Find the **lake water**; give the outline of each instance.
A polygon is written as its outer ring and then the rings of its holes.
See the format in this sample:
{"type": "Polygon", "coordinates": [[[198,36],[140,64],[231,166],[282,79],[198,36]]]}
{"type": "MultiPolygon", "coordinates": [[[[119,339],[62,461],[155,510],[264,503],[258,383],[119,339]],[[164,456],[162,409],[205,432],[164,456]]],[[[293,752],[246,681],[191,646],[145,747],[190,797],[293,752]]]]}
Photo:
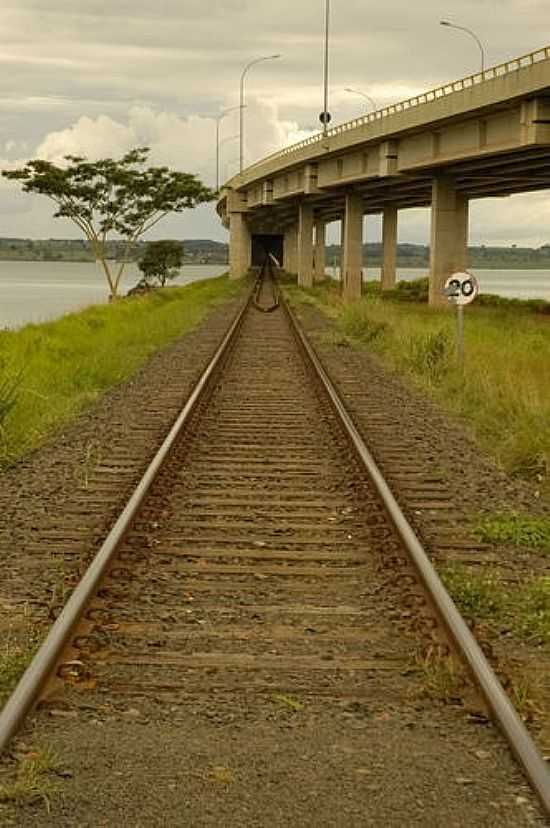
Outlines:
{"type": "MultiPolygon", "coordinates": [[[[511,298],[532,299],[544,299],[550,302],[550,271],[542,270],[493,270],[471,269],[478,281],[480,288],[480,293],[491,293],[511,298]]],[[[428,272],[426,268],[397,268],[397,280],[403,280],[410,281],[427,276],[428,272]]],[[[380,279],[380,268],[363,268],[363,277],[365,281],[380,279]]],[[[338,277],[338,268],[327,268],[327,274],[338,277]]]]}
{"type": "MultiPolygon", "coordinates": [[[[109,293],[105,277],[94,262],[22,262],[0,261],[0,327],[18,327],[29,322],[39,322],[57,317],[66,312],[80,309],[89,305],[107,302],[109,293]]],[[[172,284],[183,284],[220,275],[227,270],[227,265],[185,265],[172,284]]],[[[141,274],[134,263],[126,266],[120,290],[122,294],[137,283],[141,274]]]]}
{"type": "MultiPolygon", "coordinates": [[[[76,310],[92,304],[106,302],[109,296],[105,280],[96,264],[91,262],[74,263],[70,262],[18,262],[0,261],[0,327],[17,327],[29,322],[38,322],[57,317],[68,311],[76,310]]],[[[482,292],[495,293],[508,297],[550,299],[550,272],[537,270],[475,270],[482,292]]],[[[216,277],[227,270],[227,265],[185,265],[174,284],[186,284],[197,280],[216,277]]],[[[126,266],[121,292],[125,292],[139,281],[139,271],[133,263],[126,266]]],[[[426,268],[397,268],[397,278],[412,280],[426,275],[426,268]]],[[[380,278],[379,268],[364,268],[362,277],[367,280],[380,278]]],[[[327,273],[332,274],[332,269],[327,267],[327,273]]]]}

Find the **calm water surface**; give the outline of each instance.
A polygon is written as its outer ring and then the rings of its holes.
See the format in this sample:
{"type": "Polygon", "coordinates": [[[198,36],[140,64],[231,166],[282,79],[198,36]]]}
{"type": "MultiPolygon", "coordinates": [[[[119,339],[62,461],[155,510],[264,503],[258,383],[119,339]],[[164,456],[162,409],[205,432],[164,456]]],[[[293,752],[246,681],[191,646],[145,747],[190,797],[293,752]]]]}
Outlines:
{"type": "MultiPolygon", "coordinates": [[[[89,305],[108,302],[108,290],[106,281],[95,262],[20,262],[0,261],[0,327],[18,327],[29,322],[39,322],[57,317],[69,311],[77,310],[89,305]]],[[[228,269],[225,265],[188,265],[181,268],[180,275],[172,284],[183,284],[220,275],[228,269]]],[[[121,294],[125,292],[139,281],[140,273],[135,264],[127,264],[121,286],[121,294]]]]}
{"type": "MultiPolygon", "coordinates": [[[[472,269],[480,285],[480,293],[491,293],[510,298],[532,299],[536,298],[550,300],[550,271],[542,270],[490,270],[472,269]]],[[[409,281],[427,276],[427,268],[397,268],[397,279],[409,281]]],[[[363,280],[369,280],[380,279],[380,268],[363,268],[363,280]]],[[[327,273],[338,276],[338,268],[327,268],[327,273]]]]}
{"type": "MultiPolygon", "coordinates": [[[[0,327],[17,327],[29,322],[39,322],[57,317],[68,311],[77,310],[88,305],[107,302],[108,294],[105,279],[95,263],[47,262],[16,262],[0,261],[0,327]]],[[[475,270],[482,292],[495,293],[508,297],[550,299],[550,272],[537,270],[475,270]]],[[[175,284],[186,284],[197,280],[216,277],[227,270],[226,265],[186,265],[181,270],[175,284]]],[[[138,282],[140,274],[136,266],[130,263],[126,269],[121,288],[123,293],[138,282]]],[[[412,280],[426,275],[426,268],[397,268],[397,278],[412,280]]],[[[380,279],[379,268],[364,268],[364,279],[380,279]]],[[[327,272],[332,274],[332,269],[327,267],[327,272]]]]}

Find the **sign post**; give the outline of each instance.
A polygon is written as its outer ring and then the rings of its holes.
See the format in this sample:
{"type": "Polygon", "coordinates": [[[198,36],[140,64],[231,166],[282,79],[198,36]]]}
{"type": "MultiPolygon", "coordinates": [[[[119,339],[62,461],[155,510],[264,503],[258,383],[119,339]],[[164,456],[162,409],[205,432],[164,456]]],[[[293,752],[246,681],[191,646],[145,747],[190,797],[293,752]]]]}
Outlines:
{"type": "Polygon", "coordinates": [[[447,297],[449,303],[455,305],[457,310],[456,320],[457,324],[457,358],[460,369],[462,370],[464,366],[464,306],[472,302],[479,292],[479,286],[476,277],[467,271],[462,271],[454,274],[446,280],[443,292],[447,297]]]}

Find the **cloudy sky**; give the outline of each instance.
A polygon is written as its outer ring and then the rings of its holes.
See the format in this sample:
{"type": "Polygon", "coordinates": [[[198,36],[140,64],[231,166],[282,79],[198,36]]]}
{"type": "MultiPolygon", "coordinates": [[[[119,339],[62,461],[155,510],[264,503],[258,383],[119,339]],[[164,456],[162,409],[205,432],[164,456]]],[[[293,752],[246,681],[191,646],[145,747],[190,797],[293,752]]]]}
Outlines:
{"type": "MultiPolygon", "coordinates": [[[[246,159],[248,163],[317,129],[322,100],[324,0],[107,0],[4,0],[0,12],[0,167],[11,168],[34,156],[56,161],[69,152],[95,157],[118,156],[137,144],[151,146],[151,161],[198,174],[207,184],[215,183],[215,115],[238,103],[240,73],[248,60],[280,52],[282,58],[256,65],[247,76],[246,159]]],[[[380,107],[479,69],[479,52],[474,41],[461,32],[439,26],[442,17],[474,29],[485,45],[488,66],[533,50],[550,42],[550,0],[415,0],[331,0],[330,109],[335,123],[363,113],[367,101],[344,90],[351,86],[371,96],[380,107]]],[[[470,243],[539,245],[550,241],[550,192],[474,202],[471,212],[470,243]]],[[[77,237],[79,232],[66,220],[52,219],[48,199],[21,194],[11,182],[0,182],[0,236],[77,237]]],[[[211,206],[168,219],[156,230],[156,237],[227,238],[211,206]]],[[[231,112],[221,123],[222,178],[232,176],[238,169],[238,112],[231,112]]],[[[427,210],[408,210],[400,214],[400,241],[427,242],[429,219],[427,210]]],[[[374,219],[367,222],[367,240],[379,239],[379,223],[374,219]]]]}

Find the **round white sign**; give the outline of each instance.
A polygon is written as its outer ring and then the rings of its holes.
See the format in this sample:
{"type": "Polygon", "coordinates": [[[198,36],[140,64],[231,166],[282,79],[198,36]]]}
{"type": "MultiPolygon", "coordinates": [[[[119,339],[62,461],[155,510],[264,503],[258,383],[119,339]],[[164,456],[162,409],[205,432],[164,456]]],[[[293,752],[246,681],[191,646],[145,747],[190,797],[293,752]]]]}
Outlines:
{"type": "Polygon", "coordinates": [[[465,305],[473,301],[479,292],[479,286],[476,277],[467,271],[455,273],[446,280],[444,288],[444,292],[449,302],[456,305],[465,305]]]}

